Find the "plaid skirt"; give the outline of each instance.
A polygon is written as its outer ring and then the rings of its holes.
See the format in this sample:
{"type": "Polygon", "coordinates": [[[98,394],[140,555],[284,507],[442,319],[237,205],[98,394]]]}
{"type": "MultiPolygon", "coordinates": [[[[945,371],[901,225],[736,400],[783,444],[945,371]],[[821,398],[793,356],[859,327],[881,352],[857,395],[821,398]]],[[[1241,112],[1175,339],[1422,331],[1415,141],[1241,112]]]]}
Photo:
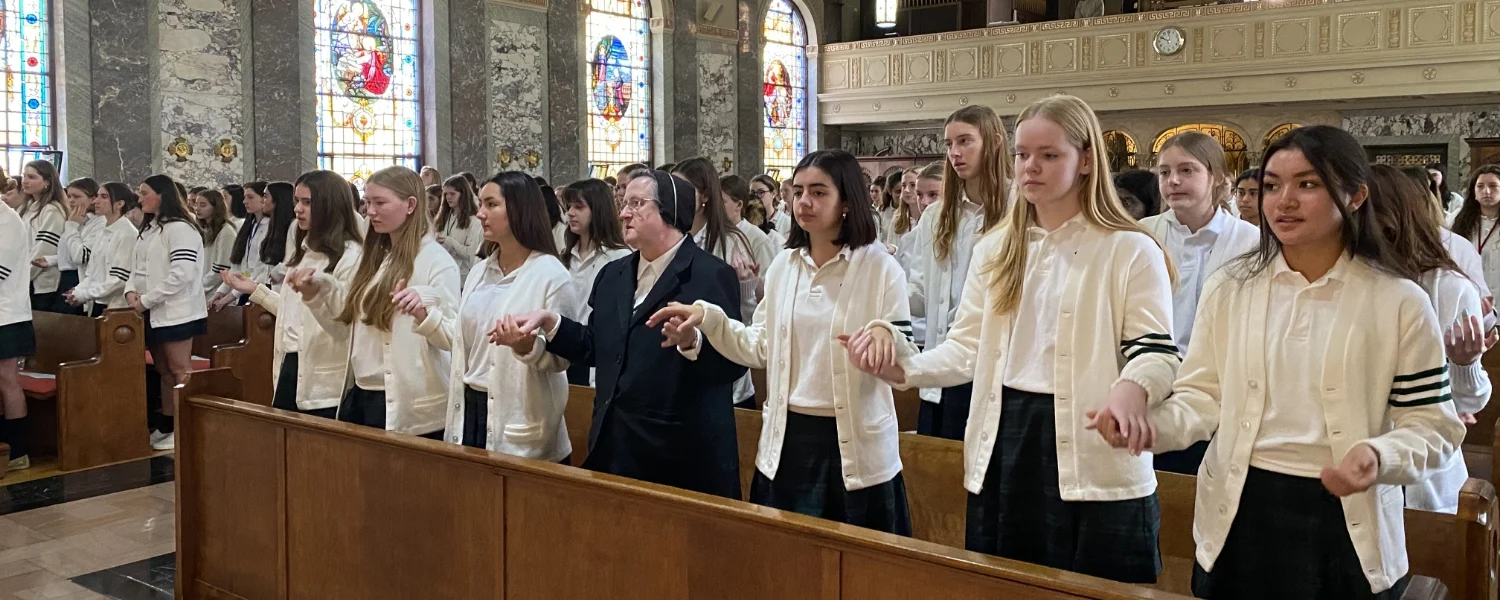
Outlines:
{"type": "Polygon", "coordinates": [[[461,439],[461,445],[482,449],[486,447],[487,438],[488,408],[488,393],[465,385],[463,406],[464,416],[461,439]]]}
{"type": "Polygon", "coordinates": [[[1205,455],[1210,441],[1200,441],[1182,450],[1153,455],[1153,466],[1155,470],[1196,476],[1200,465],[1205,455]]]}
{"type": "MultiPolygon", "coordinates": [[[[386,429],[386,394],[383,390],[379,391],[366,390],[355,386],[349,389],[339,407],[336,417],[338,421],[366,426],[382,430],[386,429]]],[[[419,437],[442,441],[444,430],[440,430],[419,437]]]]}
{"type": "Polygon", "coordinates": [[[1196,597],[1223,600],[1272,598],[1290,600],[1330,598],[1396,600],[1404,593],[1410,577],[1401,578],[1393,588],[1372,594],[1348,531],[1340,499],[1327,492],[1318,479],[1286,475],[1251,467],[1248,471],[1236,514],[1228,536],[1211,573],[1195,563],[1191,590],[1196,597]]]}
{"type": "Polygon", "coordinates": [[[782,452],[775,480],[771,480],[757,469],[751,482],[750,502],[765,506],[900,535],[911,536],[912,527],[904,480],[900,472],[890,481],[850,492],[844,488],[836,422],[833,417],[820,417],[788,412],[782,452]]]}
{"type": "Polygon", "coordinates": [[[299,353],[285,353],[273,395],[273,408],[329,419],[333,419],[337,416],[338,406],[321,409],[301,410],[296,403],[299,363],[299,353]]]}
{"type": "Polygon", "coordinates": [[[966,546],[969,550],[1128,583],[1154,584],[1162,567],[1158,548],[1160,509],[1156,495],[1121,501],[1063,501],[1059,489],[1053,396],[1005,389],[1002,396],[999,432],[980,494],[968,495],[966,522],[966,546]]]}
{"type": "Polygon", "coordinates": [[[36,345],[34,328],[32,320],[28,320],[0,326],[0,360],[12,359],[36,355],[36,345]]]}
{"type": "Polygon", "coordinates": [[[953,440],[963,440],[971,404],[973,385],[969,383],[958,386],[941,389],[941,403],[924,402],[920,403],[917,429],[917,434],[953,440]]]}

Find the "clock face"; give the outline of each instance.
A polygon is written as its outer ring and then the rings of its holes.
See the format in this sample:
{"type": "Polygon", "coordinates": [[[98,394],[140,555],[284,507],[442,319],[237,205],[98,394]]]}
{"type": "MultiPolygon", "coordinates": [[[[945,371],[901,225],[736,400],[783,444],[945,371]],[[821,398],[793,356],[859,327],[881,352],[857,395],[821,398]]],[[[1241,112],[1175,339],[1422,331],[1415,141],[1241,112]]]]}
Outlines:
{"type": "Polygon", "coordinates": [[[1167,27],[1160,30],[1156,36],[1153,44],[1155,49],[1159,54],[1168,56],[1173,55],[1180,51],[1184,45],[1184,36],[1182,30],[1175,27],[1167,27]]]}

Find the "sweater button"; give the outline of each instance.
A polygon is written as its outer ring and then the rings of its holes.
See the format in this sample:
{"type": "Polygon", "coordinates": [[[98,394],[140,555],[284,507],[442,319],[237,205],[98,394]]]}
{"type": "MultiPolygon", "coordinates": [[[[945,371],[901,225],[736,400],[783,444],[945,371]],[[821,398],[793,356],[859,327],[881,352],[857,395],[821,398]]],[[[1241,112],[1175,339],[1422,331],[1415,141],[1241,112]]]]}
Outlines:
{"type": "Polygon", "coordinates": [[[1244,430],[1249,430],[1252,424],[1248,421],[1242,421],[1240,425],[1241,429],[1244,430]]]}
{"type": "Polygon", "coordinates": [[[1248,387],[1253,390],[1258,388],[1258,384],[1255,380],[1250,380],[1248,383],[1248,387]]]}
{"type": "Polygon", "coordinates": [[[998,399],[996,395],[992,393],[992,394],[989,395],[988,399],[991,403],[995,403],[998,399]]]}
{"type": "Polygon", "coordinates": [[[1221,515],[1226,515],[1228,511],[1226,505],[1221,504],[1218,508],[1218,513],[1221,515]]]}
{"type": "Polygon", "coordinates": [[[981,441],[987,441],[989,437],[987,433],[982,433],[981,436],[981,441]]]}

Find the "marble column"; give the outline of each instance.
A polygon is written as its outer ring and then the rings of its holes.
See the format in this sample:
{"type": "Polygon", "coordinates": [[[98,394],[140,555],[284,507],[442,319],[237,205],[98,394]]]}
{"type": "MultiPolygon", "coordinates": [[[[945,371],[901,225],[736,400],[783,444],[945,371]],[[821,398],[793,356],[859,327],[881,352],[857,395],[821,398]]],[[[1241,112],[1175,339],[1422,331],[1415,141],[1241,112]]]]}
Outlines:
{"type": "Polygon", "coordinates": [[[668,112],[661,114],[659,118],[672,119],[674,127],[670,139],[662,140],[668,144],[665,155],[670,162],[678,162],[702,155],[699,140],[699,90],[698,48],[694,28],[696,20],[697,2],[693,0],[675,0],[671,5],[672,12],[671,17],[675,24],[670,40],[673,63],[667,73],[674,79],[672,87],[668,112]]]}
{"type": "Polygon", "coordinates": [[[421,3],[420,13],[422,22],[420,45],[422,49],[420,77],[421,83],[422,113],[421,164],[433,166],[445,175],[457,172],[452,165],[452,138],[450,53],[452,48],[449,35],[450,0],[432,0],[421,3]]]}
{"type": "Polygon", "coordinates": [[[762,49],[764,42],[763,24],[768,2],[761,0],[741,0],[739,21],[740,41],[736,50],[736,82],[735,91],[737,103],[738,158],[732,171],[747,179],[764,172],[763,127],[765,119],[764,108],[762,49]]]}
{"type": "Polygon", "coordinates": [[[95,175],[93,161],[93,104],[89,0],[57,0],[54,4],[54,48],[61,50],[54,55],[53,69],[59,88],[54,107],[54,145],[64,151],[61,171],[64,180],[95,175]]]}
{"type": "Polygon", "coordinates": [[[255,0],[252,4],[251,54],[253,65],[251,96],[254,127],[254,150],[253,179],[271,181],[294,181],[301,173],[316,168],[316,112],[314,0],[255,0]]]}
{"type": "Polygon", "coordinates": [[[452,172],[469,171],[482,178],[491,175],[492,154],[489,143],[489,128],[490,91],[488,34],[485,0],[449,0],[448,15],[449,110],[451,166],[452,172]]]}
{"type": "Polygon", "coordinates": [[[185,185],[223,185],[244,180],[250,120],[245,84],[247,45],[248,0],[159,0],[157,8],[158,35],[155,50],[154,104],[159,108],[156,112],[159,153],[154,154],[162,172],[181,180],[185,185]],[[190,153],[168,153],[180,141],[192,149],[190,153]]]}
{"type": "MultiPolygon", "coordinates": [[[[550,177],[550,161],[548,155],[548,73],[546,41],[546,13],[544,8],[490,3],[487,11],[489,31],[488,49],[489,79],[488,84],[490,153],[487,158],[491,170],[520,170],[537,176],[550,177]]],[[[553,185],[568,183],[558,179],[553,185]]]]}
{"type": "Polygon", "coordinates": [[[551,179],[560,182],[577,180],[588,176],[584,155],[585,141],[581,69],[584,19],[581,10],[583,0],[549,0],[546,9],[547,118],[549,125],[546,132],[547,148],[544,162],[549,164],[548,172],[551,179]]]}
{"type": "Polygon", "coordinates": [[[156,52],[156,8],[154,0],[89,0],[90,36],[90,76],[93,95],[92,109],[95,125],[92,132],[93,176],[100,181],[139,182],[152,173],[157,150],[153,125],[153,107],[151,95],[151,58],[156,52]]]}

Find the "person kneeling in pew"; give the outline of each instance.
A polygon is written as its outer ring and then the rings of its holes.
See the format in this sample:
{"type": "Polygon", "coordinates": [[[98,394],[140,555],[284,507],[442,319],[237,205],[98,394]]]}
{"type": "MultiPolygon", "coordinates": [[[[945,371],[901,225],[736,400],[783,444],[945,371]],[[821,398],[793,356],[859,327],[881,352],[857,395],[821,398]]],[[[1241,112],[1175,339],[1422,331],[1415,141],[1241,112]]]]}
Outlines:
{"type": "MultiPolygon", "coordinates": [[[[1465,431],[1452,402],[1442,333],[1426,293],[1414,282],[1443,248],[1385,242],[1371,202],[1392,202],[1370,196],[1370,171],[1358,141],[1337,127],[1315,126],[1296,130],[1272,144],[1265,153],[1262,204],[1266,226],[1257,250],[1227,265],[1206,283],[1196,321],[1194,338],[1171,396],[1149,409],[1152,449],[1170,452],[1213,437],[1198,476],[1193,531],[1197,545],[1192,587],[1195,597],[1218,599],[1400,598],[1408,582],[1402,486],[1416,484],[1441,467],[1462,440],[1465,431]]],[[[1112,445],[1123,447],[1125,433],[1108,409],[1093,424],[1112,445]]]]}
{"type": "MultiPolygon", "coordinates": [[[[294,186],[295,248],[285,263],[292,269],[288,277],[295,285],[279,286],[279,290],[233,269],[221,273],[225,285],[277,316],[272,378],[274,383],[273,408],[335,419],[349,378],[351,326],[328,314],[318,315],[309,308],[324,288],[331,289],[354,278],[363,255],[349,184],[343,177],[331,171],[321,170],[303,174],[294,186]]],[[[268,185],[271,190],[288,184],[278,182],[268,185]]]]}
{"type": "Polygon", "coordinates": [[[692,305],[672,304],[653,315],[647,325],[662,324],[669,343],[691,347],[701,332],[726,357],[749,368],[768,368],[765,412],[749,499],[753,503],[902,535],[912,535],[912,526],[900,459],[894,401],[890,385],[854,367],[836,338],[876,320],[893,324],[906,334],[879,349],[894,357],[896,343],[915,348],[910,339],[910,320],[905,273],[877,237],[872,206],[855,157],[837,150],[816,152],[804,158],[793,173],[795,220],[786,250],[770,263],[765,282],[765,297],[749,327],[727,317],[722,307],[701,300],[692,305]]]}
{"type": "Polygon", "coordinates": [[[607,264],[597,276],[589,302],[593,310],[585,325],[544,310],[505,317],[496,332],[496,341],[524,355],[531,352],[537,335],[546,350],[572,362],[596,367],[597,388],[587,456],[583,468],[740,500],[736,428],[732,408],[731,386],[746,370],[728,360],[711,345],[698,340],[688,348],[673,349],[660,332],[645,325],[648,318],[670,301],[690,303],[702,300],[725,308],[727,318],[739,320],[739,282],[734,268],[697,247],[688,236],[694,216],[696,192],[689,182],[657,170],[634,178],[627,188],[624,222],[626,242],[639,252],[607,264]]]}

